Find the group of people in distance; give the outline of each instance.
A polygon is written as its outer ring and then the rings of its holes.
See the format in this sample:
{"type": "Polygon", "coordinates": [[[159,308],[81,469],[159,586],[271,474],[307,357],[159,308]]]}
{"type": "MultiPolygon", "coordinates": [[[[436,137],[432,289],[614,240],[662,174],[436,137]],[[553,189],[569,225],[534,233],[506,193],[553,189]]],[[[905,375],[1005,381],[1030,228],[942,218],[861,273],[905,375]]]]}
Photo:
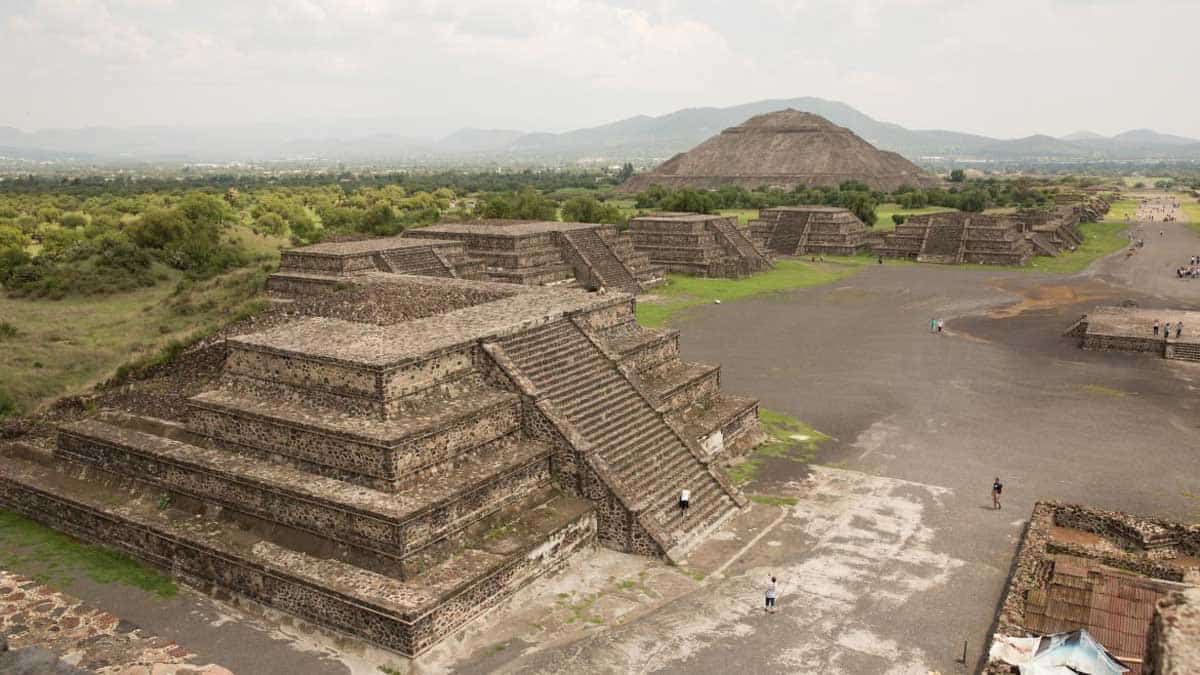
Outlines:
{"type": "Polygon", "coordinates": [[[1171,330],[1175,331],[1174,337],[1178,338],[1182,335],[1183,321],[1178,321],[1173,324],[1169,321],[1162,324],[1157,319],[1153,321],[1152,329],[1153,335],[1157,337],[1161,334],[1163,338],[1167,338],[1171,337],[1171,330]]]}
{"type": "Polygon", "coordinates": [[[1177,277],[1181,279],[1189,279],[1200,278],[1200,256],[1192,256],[1186,266],[1180,266],[1177,270],[1177,277]]]}

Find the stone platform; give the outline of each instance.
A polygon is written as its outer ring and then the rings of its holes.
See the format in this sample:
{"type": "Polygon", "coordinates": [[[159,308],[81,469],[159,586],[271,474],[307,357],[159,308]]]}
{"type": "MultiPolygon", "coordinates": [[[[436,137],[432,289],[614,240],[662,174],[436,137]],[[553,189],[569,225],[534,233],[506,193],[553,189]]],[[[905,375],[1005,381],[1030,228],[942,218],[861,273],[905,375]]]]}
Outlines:
{"type": "Polygon", "coordinates": [[[659,213],[630,219],[629,233],[633,240],[635,250],[648,256],[651,263],[669,271],[708,277],[740,278],[770,268],[771,264],[767,257],[738,227],[734,218],[692,213],[659,213]]]}
{"type": "Polygon", "coordinates": [[[1082,317],[1067,331],[1067,335],[1079,337],[1081,348],[1089,350],[1142,352],[1157,354],[1165,358],[1200,362],[1200,312],[1177,310],[1157,310],[1109,306],[1096,308],[1082,317]],[[1169,322],[1173,327],[1169,336],[1163,336],[1161,328],[1158,336],[1154,335],[1153,324],[1156,320],[1162,325],[1169,322]],[[1175,327],[1182,320],[1184,328],[1181,337],[1175,337],[1175,327]]]}
{"type": "Polygon", "coordinates": [[[337,277],[348,277],[374,271],[425,276],[461,278],[478,278],[483,263],[466,256],[463,245],[458,241],[427,239],[417,241],[400,237],[389,237],[339,242],[327,242],[285,251],[281,255],[279,275],[306,274],[337,277]]]}
{"type": "Polygon", "coordinates": [[[585,287],[599,287],[637,293],[661,282],[661,270],[653,266],[646,255],[636,252],[628,234],[620,233],[611,225],[549,221],[495,221],[437,224],[407,231],[404,237],[416,240],[454,240],[462,243],[470,255],[484,262],[483,278],[494,281],[532,285],[551,285],[574,281],[585,287]]]}
{"type": "Polygon", "coordinates": [[[779,255],[856,255],[866,250],[868,233],[866,226],[850,211],[844,208],[820,206],[761,208],[758,219],[750,222],[751,237],[763,247],[779,255]]]}
{"type": "MultiPolygon", "coordinates": [[[[719,367],[680,360],[677,331],[643,329],[635,320],[633,295],[369,271],[344,275],[302,273],[275,291],[290,302],[290,322],[226,339],[224,364],[176,421],[108,409],[60,427],[55,447],[9,446],[0,464],[0,505],[86,540],[119,548],[204,588],[231,592],[402,654],[414,657],[518,589],[595,545],[677,561],[748,502],[716,466],[760,441],[756,400],[721,393],[719,367]],[[675,504],[682,489],[692,492],[692,508],[686,519],[675,504]]],[[[394,240],[339,246],[341,263],[371,251],[396,251],[394,240]]]]}

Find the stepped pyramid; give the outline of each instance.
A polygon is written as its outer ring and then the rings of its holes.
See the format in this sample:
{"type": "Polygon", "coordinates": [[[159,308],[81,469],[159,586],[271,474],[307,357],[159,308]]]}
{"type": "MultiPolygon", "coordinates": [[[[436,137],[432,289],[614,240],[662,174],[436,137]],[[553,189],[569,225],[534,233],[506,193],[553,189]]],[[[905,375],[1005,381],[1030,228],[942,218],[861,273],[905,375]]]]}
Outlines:
{"type": "Polygon", "coordinates": [[[868,232],[865,225],[849,209],[821,206],[761,208],[759,218],[750,223],[751,236],[764,248],[779,255],[827,254],[832,255],[855,255],[866,250],[868,232]]]}
{"type": "Polygon", "coordinates": [[[770,268],[771,264],[767,257],[738,227],[734,218],[720,216],[678,212],[674,213],[659,213],[631,218],[628,231],[636,251],[649,257],[649,262],[670,271],[708,277],[740,278],[770,268]]]}
{"type": "Polygon", "coordinates": [[[881,256],[910,258],[922,262],[950,264],[965,263],[1024,265],[1034,253],[1034,245],[1025,235],[1017,222],[1003,215],[991,215],[956,211],[912,216],[904,223],[897,225],[894,231],[886,234],[883,243],[875,246],[872,252],[881,256]]]}
{"type": "MultiPolygon", "coordinates": [[[[83,539],[121,549],[203,587],[223,590],[404,655],[416,656],[520,588],[597,543],[620,551],[678,559],[748,502],[715,466],[759,441],[756,401],[719,392],[719,367],[680,360],[677,331],[644,329],[635,322],[633,296],[390,272],[344,273],[396,242],[292,250],[287,267],[270,282],[281,314],[213,346],[225,354],[222,367],[197,381],[195,395],[177,394],[186,410],[169,418],[110,408],[61,425],[54,448],[19,443],[0,449],[0,505],[83,539]],[[682,488],[692,492],[692,510],[684,517],[675,504],[682,488]]],[[[168,416],[177,406],[158,403],[150,409],[168,416]]]]}
{"type": "Polygon", "coordinates": [[[848,129],[837,126],[820,116],[791,109],[754,116],[737,127],[728,128],[689,151],[677,155],[650,172],[633,176],[617,189],[622,192],[637,193],[655,184],[669,188],[713,189],[730,185],[752,189],[765,186],[781,188],[836,186],[845,181],[859,181],[876,190],[891,191],[903,185],[915,187],[935,187],[942,181],[895,153],[878,150],[848,129]]]}
{"type": "Polygon", "coordinates": [[[619,232],[611,225],[549,221],[517,221],[490,220],[477,222],[437,224],[407,231],[406,237],[425,240],[454,240],[462,243],[470,255],[483,261],[482,276],[486,280],[533,285],[554,285],[574,281],[583,286],[638,293],[662,282],[662,270],[651,264],[647,256],[636,251],[628,234],[619,232]]]}

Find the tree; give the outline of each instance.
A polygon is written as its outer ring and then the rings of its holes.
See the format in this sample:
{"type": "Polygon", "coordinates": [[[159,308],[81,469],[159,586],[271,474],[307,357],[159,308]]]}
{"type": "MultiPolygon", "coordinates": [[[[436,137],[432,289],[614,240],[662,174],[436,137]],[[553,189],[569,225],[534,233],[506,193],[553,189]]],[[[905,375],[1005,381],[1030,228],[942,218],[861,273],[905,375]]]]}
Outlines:
{"type": "Polygon", "coordinates": [[[672,193],[661,202],[659,206],[662,210],[700,213],[707,214],[713,213],[716,209],[716,201],[712,194],[698,191],[688,188],[672,193]]]}
{"type": "Polygon", "coordinates": [[[15,227],[6,225],[0,225],[0,249],[11,248],[21,249],[28,245],[30,241],[29,237],[19,229],[15,227]]]}
{"type": "Polygon", "coordinates": [[[869,192],[851,192],[846,195],[843,202],[843,206],[851,211],[865,224],[869,226],[874,225],[877,220],[877,216],[875,212],[877,204],[869,192]]]}
{"type": "Polygon", "coordinates": [[[895,213],[890,217],[895,225],[900,225],[907,221],[907,216],[903,214],[895,213]]]}
{"type": "Polygon", "coordinates": [[[617,175],[618,182],[623,182],[629,179],[634,173],[634,168],[631,162],[625,162],[617,175]]]}
{"type": "Polygon", "coordinates": [[[982,212],[987,206],[987,197],[986,193],[980,190],[970,190],[960,193],[958,208],[961,210],[971,212],[982,212]]]}
{"type": "Polygon", "coordinates": [[[277,236],[283,234],[287,228],[287,224],[281,216],[273,212],[267,212],[257,218],[255,222],[255,228],[258,232],[277,236]]]}
{"type": "Polygon", "coordinates": [[[955,169],[950,172],[949,180],[952,182],[956,182],[960,183],[965,181],[965,171],[962,169],[955,169]]]}
{"type": "Polygon", "coordinates": [[[570,222],[619,224],[622,219],[620,209],[615,206],[601,202],[591,195],[584,195],[571,198],[564,202],[561,208],[563,220],[570,222]]]}
{"type": "Polygon", "coordinates": [[[557,220],[557,204],[534,188],[527,186],[518,192],[493,194],[481,200],[477,208],[477,215],[483,218],[490,219],[557,220]]]}

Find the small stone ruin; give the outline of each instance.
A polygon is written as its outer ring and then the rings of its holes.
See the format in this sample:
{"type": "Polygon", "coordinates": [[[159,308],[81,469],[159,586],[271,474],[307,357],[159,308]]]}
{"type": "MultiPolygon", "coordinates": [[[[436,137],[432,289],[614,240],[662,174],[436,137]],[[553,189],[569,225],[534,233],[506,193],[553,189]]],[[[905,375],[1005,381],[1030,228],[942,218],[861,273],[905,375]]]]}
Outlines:
{"type": "Polygon", "coordinates": [[[778,255],[837,255],[850,256],[865,252],[868,246],[868,229],[853,212],[844,208],[821,206],[770,207],[761,209],[759,219],[750,222],[751,237],[762,247],[778,255]]]}
{"type": "MultiPolygon", "coordinates": [[[[291,321],[226,339],[224,363],[176,420],[108,408],[61,426],[54,449],[24,444],[9,446],[0,465],[0,505],[82,539],[118,548],[203,588],[234,594],[404,655],[416,656],[516,591],[592,545],[677,561],[748,502],[716,467],[759,442],[758,402],[720,391],[720,367],[681,360],[677,330],[643,328],[635,321],[633,296],[453,278],[496,270],[496,256],[481,266],[467,257],[499,240],[459,228],[468,241],[409,238],[321,245],[290,251],[268,287],[283,307],[304,305],[291,321]],[[680,511],[676,500],[682,489],[691,490],[691,510],[680,511]]],[[[542,231],[547,240],[572,247],[574,231],[603,239],[598,227],[542,231]]],[[[528,251],[508,248],[513,270],[528,251]]],[[[532,240],[514,232],[508,246],[532,240]]]]}
{"type": "Polygon", "coordinates": [[[885,234],[883,243],[874,247],[873,253],[880,256],[908,258],[923,262],[948,264],[967,263],[1024,265],[1035,250],[1016,223],[1003,216],[954,211],[913,216],[901,224],[897,224],[894,232],[885,234]]]}
{"type": "Polygon", "coordinates": [[[1200,312],[1180,310],[1160,310],[1131,307],[1101,306],[1082,316],[1066,331],[1065,335],[1079,338],[1081,349],[1095,351],[1121,351],[1154,354],[1170,359],[1200,362],[1200,312]],[[1164,330],[1167,323],[1172,326],[1169,334],[1164,330]],[[1154,325],[1156,321],[1160,324],[1159,330],[1155,332],[1154,325]]]}
{"type": "Polygon", "coordinates": [[[438,224],[407,231],[404,237],[416,240],[454,240],[462,243],[471,257],[484,261],[480,277],[486,280],[531,285],[550,285],[575,282],[587,288],[603,288],[638,293],[663,281],[661,270],[652,264],[646,255],[635,251],[633,242],[627,233],[620,233],[611,225],[546,221],[497,221],[438,224]]]}
{"type": "Polygon", "coordinates": [[[629,234],[638,253],[648,256],[650,263],[670,271],[704,277],[740,278],[770,268],[771,264],[767,257],[742,231],[733,217],[677,212],[663,212],[632,218],[629,223],[629,234]]]}

